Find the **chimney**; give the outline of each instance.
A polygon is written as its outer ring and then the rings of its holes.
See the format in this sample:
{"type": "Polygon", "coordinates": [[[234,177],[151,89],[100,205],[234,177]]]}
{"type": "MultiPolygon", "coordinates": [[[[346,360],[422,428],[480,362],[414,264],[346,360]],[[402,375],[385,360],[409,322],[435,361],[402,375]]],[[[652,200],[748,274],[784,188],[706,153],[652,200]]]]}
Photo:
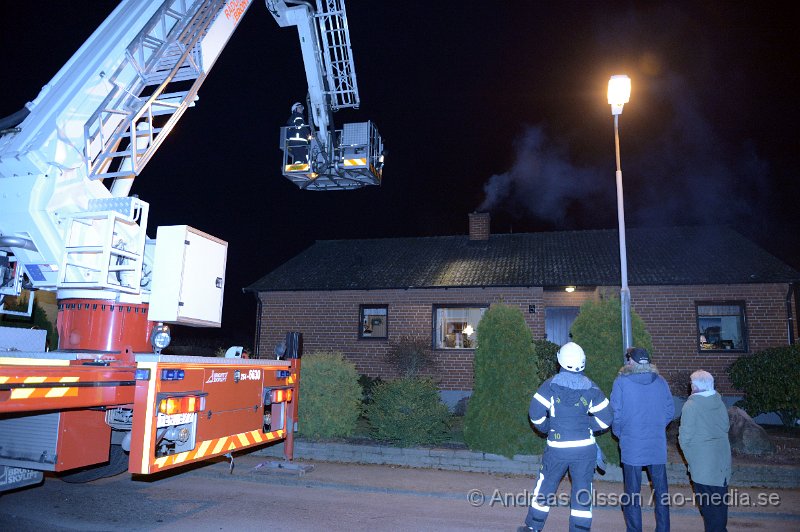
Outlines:
{"type": "Polygon", "coordinates": [[[469,241],[488,241],[490,234],[490,214],[487,212],[474,212],[469,214],[469,241]]]}

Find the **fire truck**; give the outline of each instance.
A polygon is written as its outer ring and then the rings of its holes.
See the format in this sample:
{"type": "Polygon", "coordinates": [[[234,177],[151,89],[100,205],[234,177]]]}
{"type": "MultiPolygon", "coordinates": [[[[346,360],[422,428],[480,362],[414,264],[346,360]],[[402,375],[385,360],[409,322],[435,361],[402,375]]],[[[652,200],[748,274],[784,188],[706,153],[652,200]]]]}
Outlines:
{"type": "MultiPolygon", "coordinates": [[[[46,471],[66,479],[87,480],[118,473],[153,474],[201,461],[272,442],[284,442],[285,460],[291,460],[296,429],[302,334],[289,331],[276,358],[247,358],[237,346],[218,358],[167,354],[171,326],[220,327],[228,243],[189,225],[157,227],[155,238],[147,237],[148,203],[131,192],[134,182],[185,111],[197,104],[198,90],[250,6],[252,0],[123,0],[42,90],[19,112],[0,120],[0,313],[31,315],[35,293],[55,292],[58,308],[58,347],[46,350],[43,331],[0,327],[0,492],[41,482],[46,471]],[[27,301],[27,309],[9,306],[11,301],[27,301]]],[[[333,126],[333,112],[360,104],[343,0],[265,0],[266,8],[280,27],[297,27],[308,85],[300,120],[305,142],[301,154],[289,140],[288,126],[281,126],[282,174],[302,190],[348,190],[381,183],[384,143],[372,121],[333,126]]]]}

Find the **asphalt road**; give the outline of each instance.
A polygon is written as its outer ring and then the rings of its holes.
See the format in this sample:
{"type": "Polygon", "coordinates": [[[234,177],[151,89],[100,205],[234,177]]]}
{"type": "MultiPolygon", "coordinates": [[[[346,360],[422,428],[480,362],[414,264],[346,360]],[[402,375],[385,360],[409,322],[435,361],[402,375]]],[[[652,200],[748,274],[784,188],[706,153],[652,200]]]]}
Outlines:
{"type": "MultiPolygon", "coordinates": [[[[315,468],[305,474],[267,467],[271,458],[252,454],[238,457],[232,475],[226,463],[218,462],[156,479],[138,480],[127,474],[86,484],[71,484],[49,477],[42,486],[0,495],[0,530],[18,531],[117,530],[209,531],[214,530],[345,530],[349,531],[392,530],[450,531],[463,530],[514,530],[523,520],[533,479],[515,476],[414,469],[386,466],[299,462],[315,468]]],[[[728,530],[769,530],[773,532],[800,529],[800,490],[765,490],[751,489],[734,491],[738,506],[731,509],[728,530]],[[757,502],[760,494],[765,504],[745,506],[745,502],[757,502]]],[[[620,496],[620,483],[596,483],[593,531],[623,531],[623,518],[614,498],[620,496]]],[[[687,486],[670,487],[673,499],[671,515],[673,531],[703,531],[702,521],[696,508],[685,502],[691,494],[687,486]]],[[[549,530],[567,530],[568,507],[553,507],[548,522],[549,530]]],[[[652,512],[644,509],[645,530],[655,528],[652,512]]],[[[565,494],[570,490],[567,478],[560,485],[565,494]]],[[[645,486],[643,496],[646,501],[650,494],[645,486]]]]}

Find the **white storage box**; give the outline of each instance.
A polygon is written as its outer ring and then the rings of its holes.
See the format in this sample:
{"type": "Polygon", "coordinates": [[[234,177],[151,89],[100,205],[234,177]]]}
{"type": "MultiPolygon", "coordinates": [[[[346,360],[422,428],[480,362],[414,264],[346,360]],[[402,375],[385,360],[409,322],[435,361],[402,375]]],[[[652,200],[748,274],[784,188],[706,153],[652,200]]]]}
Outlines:
{"type": "Polygon", "coordinates": [[[152,321],[194,326],[217,327],[221,326],[227,247],[227,242],[185,225],[159,227],[157,232],[153,272],[153,278],[148,319],[152,321]]]}

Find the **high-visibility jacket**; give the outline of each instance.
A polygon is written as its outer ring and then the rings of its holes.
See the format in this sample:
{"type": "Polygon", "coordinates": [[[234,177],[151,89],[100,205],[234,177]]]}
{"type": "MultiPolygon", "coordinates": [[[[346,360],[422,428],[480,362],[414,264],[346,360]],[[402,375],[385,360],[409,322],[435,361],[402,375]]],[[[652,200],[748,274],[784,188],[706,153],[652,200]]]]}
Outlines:
{"type": "Polygon", "coordinates": [[[594,432],[608,429],[613,419],[613,414],[608,400],[598,386],[581,372],[576,373],[561,369],[560,373],[544,382],[534,395],[530,403],[529,416],[536,429],[547,435],[547,446],[554,448],[573,448],[595,445],[594,432]]]}

